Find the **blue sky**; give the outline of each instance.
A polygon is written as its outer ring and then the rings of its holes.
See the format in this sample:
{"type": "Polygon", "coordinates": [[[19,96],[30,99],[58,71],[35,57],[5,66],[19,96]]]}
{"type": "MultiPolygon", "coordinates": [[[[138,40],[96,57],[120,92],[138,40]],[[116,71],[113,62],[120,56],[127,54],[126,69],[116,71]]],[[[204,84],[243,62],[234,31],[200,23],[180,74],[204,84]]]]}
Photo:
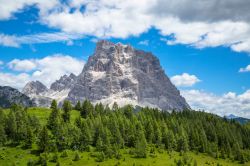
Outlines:
{"type": "Polygon", "coordinates": [[[1,5],[9,8],[0,7],[0,85],[8,85],[21,89],[29,81],[37,79],[44,81],[47,86],[64,74],[81,72],[83,64],[94,51],[96,40],[105,39],[115,42],[130,43],[133,47],[151,52],[160,59],[161,64],[166,73],[180,90],[191,106],[196,109],[201,109],[221,115],[227,115],[233,113],[240,116],[250,117],[250,65],[250,25],[248,17],[238,17],[242,12],[237,5],[242,6],[241,2],[226,1],[220,5],[235,14],[221,14],[219,9],[210,7],[216,2],[212,0],[210,5],[204,7],[200,0],[195,9],[192,0],[178,1],[167,0],[173,7],[160,9],[167,2],[159,0],[152,0],[150,6],[148,0],[143,0],[139,2],[122,2],[118,0],[110,1],[104,0],[96,1],[76,0],[68,1],[46,0],[42,2],[37,0],[4,2],[0,0],[1,5]],[[200,8],[204,9],[198,18],[194,12],[201,12],[200,8]],[[235,7],[231,7],[225,3],[233,3],[235,7]],[[181,6],[186,6],[185,11],[181,6]],[[211,11],[215,12],[211,15],[211,11]]]}

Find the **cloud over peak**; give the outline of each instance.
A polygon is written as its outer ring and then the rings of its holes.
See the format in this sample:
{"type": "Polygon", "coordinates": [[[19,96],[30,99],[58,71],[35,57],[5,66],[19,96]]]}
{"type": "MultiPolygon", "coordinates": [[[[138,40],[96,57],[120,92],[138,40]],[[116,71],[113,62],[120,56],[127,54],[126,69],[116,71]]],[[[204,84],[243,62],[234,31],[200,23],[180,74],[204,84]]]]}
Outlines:
{"type": "MultiPolygon", "coordinates": [[[[75,34],[79,37],[68,37],[69,40],[60,38],[56,41],[70,41],[87,35],[99,38],[126,38],[132,36],[137,36],[147,31],[153,27],[158,30],[163,37],[172,36],[166,43],[169,44],[184,44],[199,48],[223,46],[229,47],[233,50],[239,52],[250,52],[250,16],[249,11],[250,2],[246,0],[219,0],[199,0],[195,1],[191,0],[148,0],[132,1],[110,0],[71,0],[64,3],[58,0],[46,0],[42,1],[36,0],[20,0],[18,1],[6,1],[4,7],[0,7],[0,19],[10,19],[13,14],[20,11],[26,6],[35,5],[39,10],[39,22],[53,28],[55,28],[66,34],[75,34]]],[[[23,43],[26,44],[30,42],[25,37],[37,37],[38,41],[31,40],[31,43],[42,43],[47,41],[42,37],[34,35],[32,36],[25,36],[18,40],[15,37],[2,34],[0,37],[0,44],[6,46],[17,46],[23,43]]]]}
{"type": "Polygon", "coordinates": [[[176,75],[172,77],[171,78],[172,83],[179,87],[188,87],[192,86],[201,81],[201,80],[196,77],[198,76],[187,74],[189,73],[184,73],[181,75],[176,75]]]}
{"type": "Polygon", "coordinates": [[[0,72],[0,79],[1,85],[11,86],[19,89],[23,88],[26,83],[30,81],[37,80],[43,82],[46,86],[50,86],[51,83],[58,79],[63,75],[68,75],[72,73],[78,75],[82,70],[84,65],[84,61],[74,58],[68,55],[56,54],[54,55],[46,56],[46,57],[39,59],[26,59],[22,60],[18,59],[15,59],[8,63],[8,66],[10,69],[19,72],[16,74],[12,73],[0,72]]]}

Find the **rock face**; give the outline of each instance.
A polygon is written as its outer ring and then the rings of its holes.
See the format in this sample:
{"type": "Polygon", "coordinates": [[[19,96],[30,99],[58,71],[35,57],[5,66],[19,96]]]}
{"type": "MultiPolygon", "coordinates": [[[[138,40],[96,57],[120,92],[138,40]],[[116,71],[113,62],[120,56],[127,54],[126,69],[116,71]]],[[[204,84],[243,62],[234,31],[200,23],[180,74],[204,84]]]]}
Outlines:
{"type": "Polygon", "coordinates": [[[70,76],[65,75],[60,78],[60,79],[55,82],[51,84],[50,89],[56,91],[61,91],[65,89],[71,89],[75,83],[77,79],[77,78],[78,77],[73,74],[68,75],[70,76]]]}
{"type": "Polygon", "coordinates": [[[16,89],[6,86],[0,86],[0,107],[7,108],[11,106],[13,104],[20,104],[24,106],[35,106],[35,103],[27,96],[21,93],[16,89]]]}
{"type": "Polygon", "coordinates": [[[26,95],[30,96],[34,95],[35,96],[47,91],[48,90],[46,86],[40,82],[38,81],[32,81],[28,83],[27,83],[23,89],[22,93],[26,94],[26,95]]]}
{"type": "Polygon", "coordinates": [[[93,102],[101,102],[107,104],[116,102],[120,105],[129,104],[144,106],[156,107],[165,110],[174,109],[181,110],[185,108],[189,108],[189,106],[176,88],[165,74],[158,59],[150,53],[135,49],[128,45],[116,44],[106,41],[101,41],[97,43],[95,52],[89,59],[82,72],[78,77],[77,82],[69,93],[68,99],[75,103],[78,100],[88,99],[93,102]]]}
{"type": "Polygon", "coordinates": [[[101,102],[105,104],[112,104],[116,102],[120,105],[130,104],[134,105],[143,106],[156,107],[164,110],[168,110],[172,109],[181,110],[189,107],[184,98],[180,94],[176,87],[172,84],[162,68],[158,59],[150,53],[135,49],[129,45],[124,45],[120,43],[115,44],[108,41],[98,41],[94,54],[89,57],[88,61],[84,67],[82,72],[78,77],[72,74],[69,76],[62,76],[59,80],[52,84],[49,90],[42,88],[38,90],[24,90],[36,95],[32,95],[29,93],[24,93],[31,96],[37,96],[37,91],[40,98],[43,97],[56,99],[60,98],[59,102],[67,99],[74,103],[88,99],[94,103],[101,102]]]}

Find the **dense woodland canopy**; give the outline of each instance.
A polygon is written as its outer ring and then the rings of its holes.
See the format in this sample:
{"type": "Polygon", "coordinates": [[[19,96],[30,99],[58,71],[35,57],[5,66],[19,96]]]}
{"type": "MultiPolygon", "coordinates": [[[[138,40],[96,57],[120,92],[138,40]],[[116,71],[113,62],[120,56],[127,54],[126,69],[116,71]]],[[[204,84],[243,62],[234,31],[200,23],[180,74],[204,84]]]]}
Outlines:
{"type": "MultiPolygon", "coordinates": [[[[229,158],[243,163],[250,160],[250,124],[242,125],[235,121],[230,121],[209,113],[187,110],[180,112],[174,112],[170,113],[149,108],[134,108],[128,105],[121,108],[115,103],[112,108],[99,104],[93,105],[87,100],[82,103],[78,102],[73,108],[69,101],[65,101],[60,109],[54,100],[51,105],[51,112],[45,126],[41,124],[36,116],[30,116],[27,112],[27,108],[17,105],[13,105],[9,111],[0,109],[0,146],[16,146],[21,145],[25,148],[37,147],[37,153],[41,155],[40,159],[36,162],[46,163],[46,157],[43,157],[45,153],[62,151],[63,152],[68,149],[79,151],[89,151],[92,149],[97,152],[96,161],[102,161],[106,158],[121,158],[120,149],[129,148],[132,156],[139,158],[145,158],[150,155],[154,155],[156,149],[165,150],[170,153],[176,151],[182,154],[186,152],[191,151],[198,153],[206,153],[215,158],[229,158]],[[79,110],[80,114],[74,122],[70,121],[71,109],[79,110]]],[[[79,160],[79,155],[76,153],[75,160],[79,160]]]]}

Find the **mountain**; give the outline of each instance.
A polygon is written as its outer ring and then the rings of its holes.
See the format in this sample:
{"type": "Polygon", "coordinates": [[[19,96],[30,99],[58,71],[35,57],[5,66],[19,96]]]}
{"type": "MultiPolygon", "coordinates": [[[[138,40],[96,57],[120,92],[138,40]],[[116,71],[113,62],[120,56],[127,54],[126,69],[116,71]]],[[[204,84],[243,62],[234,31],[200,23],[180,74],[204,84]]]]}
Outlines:
{"type": "Polygon", "coordinates": [[[236,121],[242,124],[246,124],[246,123],[250,122],[250,119],[245,118],[236,116],[232,114],[229,115],[225,117],[227,119],[236,121]]]}
{"type": "Polygon", "coordinates": [[[74,83],[76,78],[77,78],[74,74],[70,74],[70,76],[65,75],[60,78],[60,79],[53,83],[51,85],[50,89],[49,89],[42,83],[38,81],[32,81],[26,84],[22,91],[23,93],[33,99],[37,106],[49,107],[53,99],[57,100],[59,103],[66,99],[71,88],[74,83]]]}
{"type": "Polygon", "coordinates": [[[55,82],[51,84],[50,89],[56,91],[61,91],[65,89],[71,89],[75,83],[77,79],[77,76],[73,74],[68,75],[70,76],[65,75],[60,78],[60,79],[55,82]]]}
{"type": "Polygon", "coordinates": [[[20,104],[24,106],[35,106],[35,103],[27,96],[23,94],[16,89],[6,86],[0,86],[0,107],[6,108],[11,106],[12,104],[17,103],[15,104],[20,104]]]}
{"type": "Polygon", "coordinates": [[[130,104],[140,106],[146,106],[159,108],[165,110],[173,110],[171,109],[181,110],[186,108],[190,108],[175,86],[174,86],[166,75],[160,64],[159,60],[151,53],[136,49],[129,45],[124,45],[120,43],[115,44],[108,41],[102,40],[97,43],[94,54],[90,56],[81,73],[77,76],[71,75],[62,77],[57,81],[51,85],[50,89],[37,95],[36,93],[30,94],[24,93],[30,96],[35,96],[52,98],[56,99],[60,97],[60,101],[67,99],[74,103],[88,99],[92,102],[95,103],[101,102],[105,104],[112,104],[116,102],[120,105],[130,104]],[[57,95],[50,95],[57,92],[57,95]]]}

